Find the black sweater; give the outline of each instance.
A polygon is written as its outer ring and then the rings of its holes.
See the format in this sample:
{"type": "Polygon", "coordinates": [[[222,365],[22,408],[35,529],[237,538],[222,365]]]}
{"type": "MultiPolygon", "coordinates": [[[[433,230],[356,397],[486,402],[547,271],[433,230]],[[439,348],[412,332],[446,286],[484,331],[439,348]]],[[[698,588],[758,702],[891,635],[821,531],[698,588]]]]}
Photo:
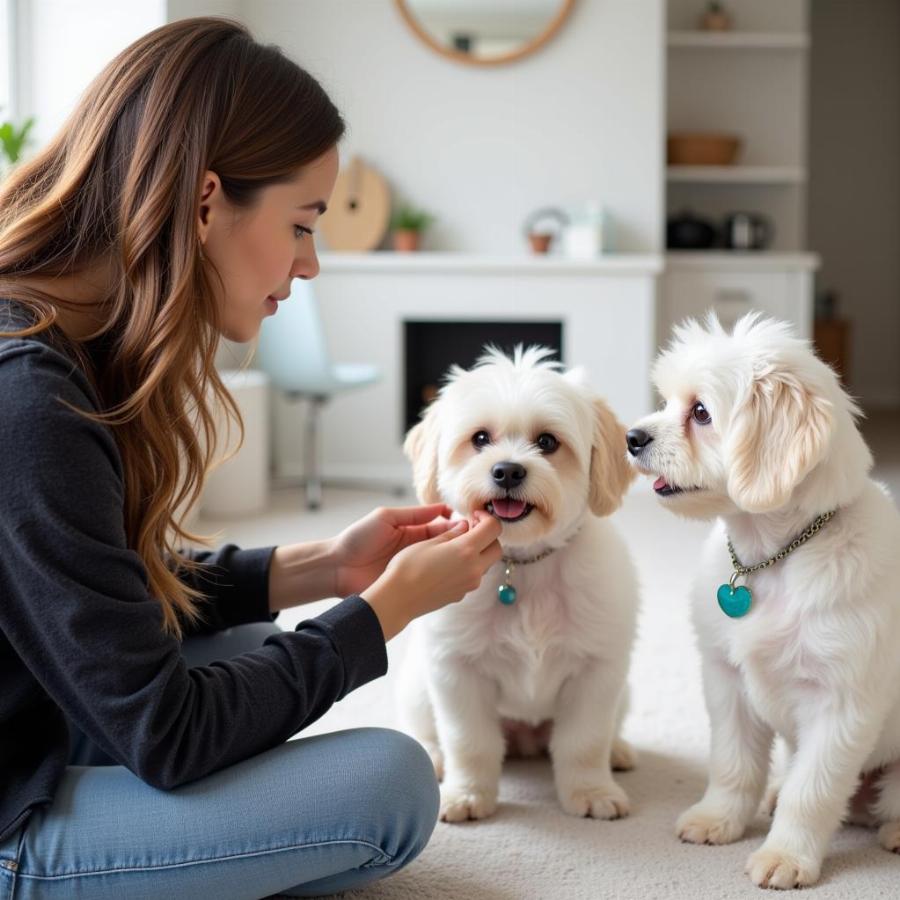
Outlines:
{"type": "MultiPolygon", "coordinates": [[[[124,527],[122,461],[110,428],[90,421],[66,406],[96,411],[99,405],[89,382],[69,357],[40,335],[28,338],[0,338],[0,686],[0,842],[25,821],[33,806],[51,801],[68,760],[70,720],[103,750],[153,787],[169,790],[277,745],[322,715],[336,700],[387,670],[386,650],[378,619],[364,600],[353,596],[295,630],[271,637],[257,651],[189,670],[182,659],[179,641],[163,632],[161,604],[149,593],[145,568],[136,552],[127,545],[124,527]]],[[[209,568],[200,580],[184,579],[211,597],[202,607],[207,630],[269,619],[268,575],[273,549],[244,550],[228,545],[215,552],[194,554],[209,568]]],[[[0,330],[9,330],[22,309],[0,300],[0,330]]]]}

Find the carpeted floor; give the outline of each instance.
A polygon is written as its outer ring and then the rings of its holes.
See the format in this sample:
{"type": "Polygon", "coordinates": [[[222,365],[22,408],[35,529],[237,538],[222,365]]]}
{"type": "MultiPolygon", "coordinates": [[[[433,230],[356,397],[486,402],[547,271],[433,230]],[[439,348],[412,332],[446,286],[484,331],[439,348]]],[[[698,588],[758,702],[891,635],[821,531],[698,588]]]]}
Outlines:
{"type": "MultiPolygon", "coordinates": [[[[634,488],[616,519],[631,548],[642,578],[643,602],[639,637],[631,673],[632,707],[624,733],[640,753],[637,769],[617,776],[632,800],[632,813],[626,820],[603,822],[569,817],[558,808],[548,761],[514,761],[504,767],[498,814],[485,822],[438,826],[426,851],[407,869],[365,891],[347,893],[345,897],[372,900],[514,900],[536,898],[559,900],[724,900],[760,896],[742,871],[747,856],[762,841],[768,821],[762,816],[744,840],[724,848],[683,845],[674,837],[673,824],[678,814],[701,796],[705,784],[708,730],[701,690],[698,659],[688,621],[686,595],[696,554],[708,526],[683,522],[662,510],[643,485],[634,488]]],[[[314,515],[301,512],[299,491],[283,491],[274,496],[272,510],[263,517],[231,523],[201,523],[225,528],[223,537],[250,546],[327,536],[379,503],[397,503],[396,499],[363,492],[328,491],[324,510],[314,515]]],[[[878,847],[874,832],[846,826],[835,837],[820,881],[811,894],[822,900],[867,900],[900,897],[900,858],[878,847]]],[[[405,643],[403,634],[390,645],[391,669],[387,676],[348,696],[306,734],[362,725],[393,725],[392,679],[405,643]]],[[[881,429],[872,444],[880,463],[878,477],[900,485],[900,429],[892,425],[881,429]]],[[[283,618],[286,628],[329,603],[312,605],[283,618]]]]}

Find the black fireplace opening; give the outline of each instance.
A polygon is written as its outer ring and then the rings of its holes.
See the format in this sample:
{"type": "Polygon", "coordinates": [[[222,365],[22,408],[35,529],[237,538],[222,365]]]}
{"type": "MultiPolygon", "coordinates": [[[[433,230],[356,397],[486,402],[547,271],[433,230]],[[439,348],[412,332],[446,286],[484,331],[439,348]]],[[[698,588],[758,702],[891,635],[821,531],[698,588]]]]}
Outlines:
{"type": "Polygon", "coordinates": [[[416,424],[422,411],[435,397],[450,367],[455,364],[468,369],[483,355],[487,346],[492,345],[510,355],[518,344],[525,346],[538,344],[553,350],[552,358],[563,362],[563,323],[559,321],[414,321],[406,320],[404,326],[404,433],[416,424]]]}

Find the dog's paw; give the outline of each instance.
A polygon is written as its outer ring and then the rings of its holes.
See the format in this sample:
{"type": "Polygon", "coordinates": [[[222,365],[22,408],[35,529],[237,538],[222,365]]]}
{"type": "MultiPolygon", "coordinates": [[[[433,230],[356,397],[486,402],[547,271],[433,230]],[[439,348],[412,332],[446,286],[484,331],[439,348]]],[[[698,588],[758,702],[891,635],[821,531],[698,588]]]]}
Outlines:
{"type": "Polygon", "coordinates": [[[743,835],[745,828],[744,823],[718,809],[698,803],[684,812],[676,821],[676,834],[680,840],[688,843],[717,845],[726,844],[736,841],[743,835]]]}
{"type": "Polygon", "coordinates": [[[887,850],[896,853],[900,853],[900,821],[892,821],[884,824],[880,827],[878,834],[878,839],[881,846],[887,850]]]}
{"type": "Polygon", "coordinates": [[[636,753],[630,744],[621,738],[617,738],[613,741],[610,758],[610,764],[612,769],[616,771],[627,771],[633,769],[636,764],[636,753]]]}
{"type": "Polygon", "coordinates": [[[440,820],[450,823],[487,818],[495,812],[497,807],[497,797],[496,792],[461,786],[443,785],[441,789],[440,804],[440,820]]]}
{"type": "Polygon", "coordinates": [[[814,884],[819,878],[819,865],[801,859],[795,855],[776,848],[768,848],[764,845],[749,857],[745,870],[755,885],[765,888],[788,889],[798,888],[814,884]]]}
{"type": "Polygon", "coordinates": [[[629,814],[630,804],[626,793],[612,780],[600,784],[576,787],[560,792],[559,799],[565,812],[574,816],[610,820],[622,818],[629,814]]]}

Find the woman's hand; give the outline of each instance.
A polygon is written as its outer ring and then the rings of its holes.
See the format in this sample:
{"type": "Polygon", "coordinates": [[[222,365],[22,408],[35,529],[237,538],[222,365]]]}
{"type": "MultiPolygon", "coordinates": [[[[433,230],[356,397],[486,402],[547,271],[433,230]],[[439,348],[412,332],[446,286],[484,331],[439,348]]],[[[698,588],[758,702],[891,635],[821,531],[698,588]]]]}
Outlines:
{"type": "Polygon", "coordinates": [[[401,631],[412,619],[456,601],[478,587],[485,572],[502,558],[502,550],[498,540],[503,528],[497,519],[482,512],[476,512],[474,525],[470,526],[467,520],[460,520],[437,536],[408,546],[393,556],[382,574],[370,588],[364,590],[363,596],[378,616],[386,642],[401,631]]]}
{"type": "Polygon", "coordinates": [[[392,558],[398,553],[411,545],[437,537],[445,533],[454,524],[448,520],[453,511],[444,504],[434,504],[429,506],[377,509],[344,530],[333,541],[333,556],[335,567],[335,596],[346,596],[359,593],[372,585],[381,575],[392,558]]]}

